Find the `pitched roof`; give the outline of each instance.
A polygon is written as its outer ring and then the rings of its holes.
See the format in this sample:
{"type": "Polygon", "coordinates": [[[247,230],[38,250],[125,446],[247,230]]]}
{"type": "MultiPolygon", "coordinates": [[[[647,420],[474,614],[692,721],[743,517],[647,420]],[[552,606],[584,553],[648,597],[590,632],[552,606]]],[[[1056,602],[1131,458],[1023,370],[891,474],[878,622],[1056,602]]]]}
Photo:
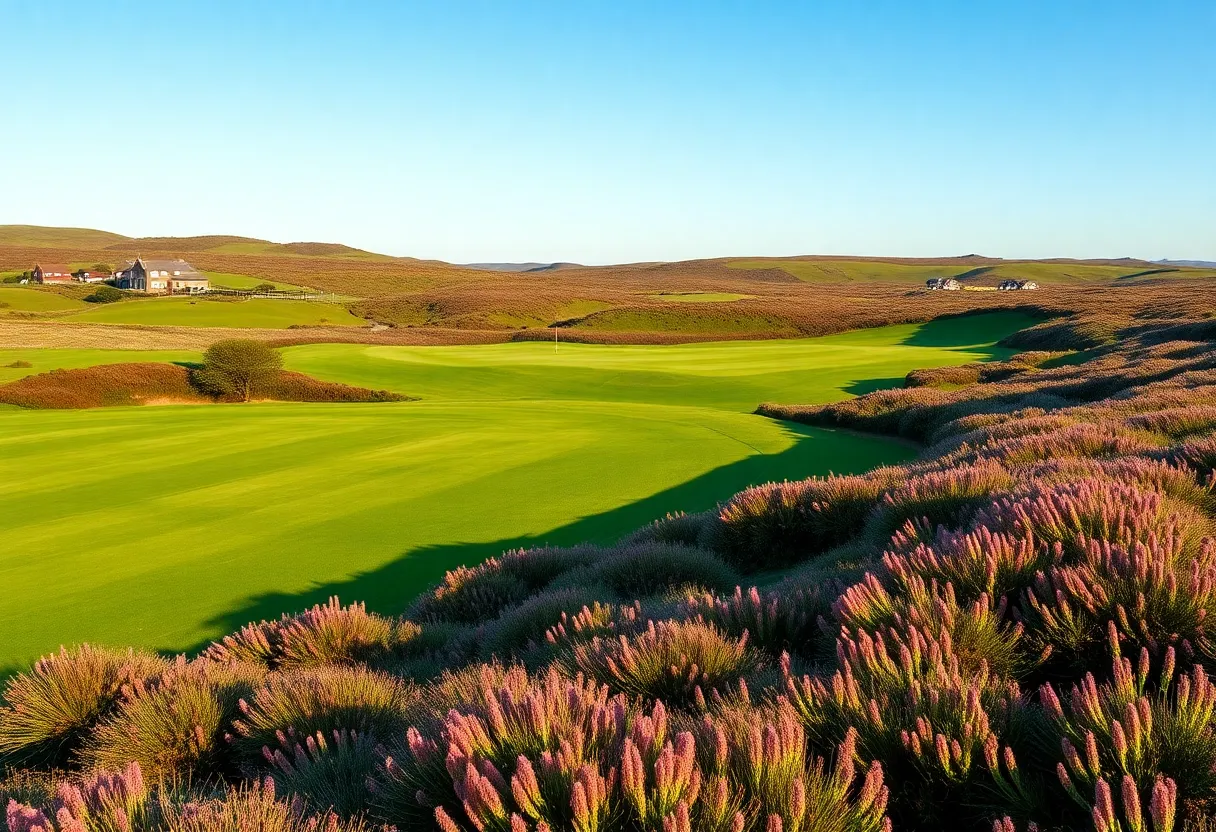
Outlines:
{"type": "MultiPolygon", "coordinates": [[[[149,271],[176,272],[181,272],[181,276],[198,275],[200,279],[203,277],[194,266],[179,258],[175,259],[146,259],[138,258],[138,262],[141,262],[144,268],[149,271]]],[[[136,261],[127,260],[118,271],[125,271],[133,267],[136,261]]]]}
{"type": "Polygon", "coordinates": [[[39,263],[34,267],[44,272],[54,273],[69,274],[71,273],[70,269],[65,265],[59,264],[47,264],[39,263]]]}

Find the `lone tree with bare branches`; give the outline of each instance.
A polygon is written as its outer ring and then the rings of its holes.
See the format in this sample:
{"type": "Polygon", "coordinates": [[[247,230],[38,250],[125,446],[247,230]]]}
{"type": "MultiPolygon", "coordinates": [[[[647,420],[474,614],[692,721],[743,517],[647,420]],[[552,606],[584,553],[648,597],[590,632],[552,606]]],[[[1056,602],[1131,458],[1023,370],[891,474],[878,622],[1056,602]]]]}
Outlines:
{"type": "Polygon", "coordinates": [[[278,352],[261,341],[249,339],[230,339],[217,342],[207,349],[204,355],[204,365],[196,374],[197,382],[206,390],[221,395],[239,395],[243,401],[248,402],[255,388],[274,379],[282,369],[282,357],[278,352]]]}

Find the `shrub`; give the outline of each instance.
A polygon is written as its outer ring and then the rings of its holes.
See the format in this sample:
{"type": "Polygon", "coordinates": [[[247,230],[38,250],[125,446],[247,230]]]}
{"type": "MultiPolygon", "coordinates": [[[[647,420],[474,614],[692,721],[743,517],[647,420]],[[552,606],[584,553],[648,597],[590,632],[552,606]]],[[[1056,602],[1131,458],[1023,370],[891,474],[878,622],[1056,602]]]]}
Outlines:
{"type": "Polygon", "coordinates": [[[1099,686],[1091,673],[1065,697],[1058,696],[1050,684],[1043,687],[1039,695],[1055,735],[1052,750],[1063,754],[1056,771],[1061,785],[1082,808],[1093,810],[1087,796],[1105,780],[1124,783],[1125,808],[1133,808],[1137,796],[1145,806],[1151,805],[1163,778],[1168,778],[1182,798],[1208,796],[1216,782],[1216,742],[1209,725],[1216,712],[1216,688],[1200,667],[1174,678],[1173,652],[1166,654],[1155,693],[1150,693],[1150,664],[1147,651],[1141,651],[1138,666],[1120,655],[1116,643],[1112,680],[1099,686]]]}
{"type": "Polygon", "coordinates": [[[608,686],[613,691],[650,700],[662,700],[670,705],[688,706],[713,691],[723,691],[764,666],[760,655],[748,646],[746,635],[735,639],[729,638],[710,625],[698,622],[650,621],[645,630],[634,636],[621,635],[614,639],[594,637],[589,643],[576,645],[564,661],[572,672],[580,672],[608,686]]]}
{"type": "Polygon", "coordinates": [[[283,615],[279,621],[249,625],[209,646],[203,656],[214,662],[254,662],[273,669],[293,669],[340,665],[356,665],[381,666],[389,663],[409,649],[410,642],[420,634],[421,628],[413,622],[383,617],[367,611],[363,602],[343,607],[335,595],[324,605],[317,605],[297,615],[283,615]]]}
{"type": "Polygon", "coordinates": [[[217,395],[236,395],[240,401],[249,401],[255,389],[277,377],[282,367],[282,357],[278,352],[262,341],[250,339],[227,339],[212,344],[203,355],[203,368],[196,371],[195,380],[203,388],[217,395]]]}
{"type": "Polygon", "coordinates": [[[373,783],[375,814],[401,828],[418,828],[438,820],[441,828],[456,829],[454,818],[466,817],[478,828],[507,828],[508,812],[551,824],[552,829],[570,829],[578,804],[572,805],[574,796],[581,793],[585,815],[606,808],[611,781],[605,782],[628,721],[628,704],[623,696],[610,697],[607,688],[580,678],[566,679],[553,668],[533,681],[519,668],[506,672],[491,666],[478,669],[463,680],[448,680],[448,686],[480,685],[479,692],[452,698],[452,689],[442,698],[453,705],[429,737],[416,727],[391,748],[373,783]]]}
{"type": "Polygon", "coordinates": [[[171,780],[178,776],[196,778],[235,773],[228,756],[229,746],[225,736],[237,714],[240,700],[251,695],[263,682],[266,672],[260,665],[240,664],[221,665],[202,660],[176,667],[151,684],[135,683],[112,714],[94,730],[83,749],[82,758],[88,768],[114,770],[134,760],[147,777],[160,780],[171,780]]]}
{"type": "Polygon", "coordinates": [[[1079,481],[1029,489],[1010,497],[1003,497],[976,515],[976,525],[1014,534],[1031,534],[1042,543],[1060,543],[1067,558],[1075,558],[1084,553],[1088,541],[1095,540],[1127,546],[1159,540],[1182,539],[1188,551],[1195,551],[1209,524],[1192,508],[1134,485],[1114,482],[1101,478],[1088,478],[1079,481]]]}
{"type": "Polygon", "coordinates": [[[529,598],[517,606],[506,609],[499,618],[484,625],[479,635],[479,650],[483,658],[508,659],[518,653],[535,651],[539,647],[546,644],[545,633],[566,614],[575,613],[589,604],[594,604],[600,599],[614,596],[613,592],[602,586],[591,585],[548,589],[529,598]]]}
{"type": "Polygon", "coordinates": [[[123,300],[127,296],[125,292],[115,287],[107,285],[100,285],[95,288],[91,294],[87,295],[83,298],[83,302],[98,304],[104,304],[111,303],[123,300]]]}
{"type": "Polygon", "coordinates": [[[277,793],[302,797],[311,808],[334,812],[339,816],[347,818],[367,812],[370,794],[368,783],[381,760],[376,741],[348,730],[335,731],[330,734],[319,733],[301,738],[289,732],[278,749],[272,751],[267,748],[264,752],[277,793]]]}
{"type": "Polygon", "coordinates": [[[622,539],[622,545],[631,545],[643,543],[666,543],[694,547],[699,545],[707,531],[712,517],[711,513],[705,512],[690,515],[683,512],[668,513],[664,518],[657,520],[622,539]]]}
{"type": "Polygon", "coordinates": [[[133,829],[142,829],[149,813],[149,792],[138,763],[132,763],[115,773],[101,772],[79,781],[64,780],[58,784],[52,804],[44,809],[9,801],[6,813],[7,832],[120,832],[133,829]]]}
{"type": "Polygon", "coordinates": [[[124,651],[93,647],[86,644],[41,658],[30,671],[16,675],[8,681],[0,710],[0,760],[9,764],[45,768],[61,768],[75,762],[76,754],[89,732],[114,706],[124,685],[154,678],[166,670],[169,664],[157,656],[131,650],[124,651]]]}
{"type": "Polygon", "coordinates": [[[34,367],[31,362],[23,360],[17,360],[5,365],[5,367],[15,369],[26,369],[34,367]]]}
{"type": "Polygon", "coordinates": [[[272,673],[264,685],[249,699],[240,702],[241,717],[234,723],[234,743],[246,759],[261,759],[263,748],[272,746],[290,730],[294,736],[305,737],[320,732],[328,736],[334,731],[351,730],[374,739],[386,740],[405,729],[409,723],[411,710],[419,700],[417,690],[400,679],[360,667],[327,667],[315,669],[272,673]]]}
{"type": "Polygon", "coordinates": [[[784,652],[799,653],[811,659],[820,651],[824,635],[819,624],[821,617],[830,615],[833,602],[843,589],[828,581],[824,586],[805,589],[782,589],[762,593],[754,586],[745,593],[737,586],[733,595],[722,597],[707,592],[686,599],[681,608],[681,615],[709,623],[726,635],[734,637],[748,636],[749,643],[777,658],[784,652]]]}
{"type": "Polygon", "coordinates": [[[714,589],[726,589],[735,584],[739,576],[712,552],[676,544],[654,543],[638,543],[605,550],[600,558],[584,568],[567,573],[555,584],[570,586],[604,586],[623,599],[660,595],[667,591],[689,586],[714,589]]]}
{"type": "Polygon", "coordinates": [[[313,816],[306,815],[304,802],[298,799],[288,803],[276,799],[274,781],[268,777],[265,781],[231,790],[221,798],[193,801],[170,813],[164,823],[164,832],[319,832],[366,832],[367,828],[361,821],[343,821],[329,813],[313,816]]]}
{"type": "Polygon", "coordinates": [[[578,567],[588,565],[602,555],[602,550],[590,545],[567,549],[546,547],[526,550],[512,550],[472,568],[463,567],[447,572],[440,586],[420,597],[410,612],[410,618],[426,622],[480,623],[495,618],[506,608],[521,602],[534,593],[546,587],[563,574],[578,567]]]}
{"type": "Polygon", "coordinates": [[[1053,567],[1038,576],[1032,590],[1028,592],[1025,613],[1029,635],[1054,651],[1057,662],[1074,669],[1092,666],[1094,649],[1100,646],[1106,626],[1116,627],[1121,637],[1133,645],[1142,645],[1159,657],[1167,647],[1179,646],[1189,658],[1196,650],[1210,656],[1215,652],[1207,623],[1216,611],[1216,561],[1209,541],[1195,557],[1185,555],[1178,541],[1153,541],[1126,546],[1100,541],[1089,542],[1079,562],[1053,567]]]}
{"type": "Polygon", "coordinates": [[[908,520],[924,519],[929,525],[952,524],[962,519],[964,513],[987,501],[993,494],[1009,489],[1013,483],[1013,477],[1003,466],[994,462],[982,462],[972,465],[960,466],[913,476],[885,493],[867,523],[866,532],[876,539],[888,537],[908,520]]]}
{"type": "Polygon", "coordinates": [[[721,553],[728,563],[745,572],[785,567],[824,552],[848,540],[861,530],[884,485],[879,478],[860,476],[833,476],[824,479],[814,478],[797,482],[772,483],[748,489],[736,495],[721,507],[710,539],[714,548],[721,553]]]}
{"type": "Polygon", "coordinates": [[[1134,415],[1125,420],[1125,424],[1130,428],[1158,433],[1173,439],[1181,439],[1200,434],[1209,434],[1216,428],[1216,406],[1192,406],[1173,408],[1134,415]]]}

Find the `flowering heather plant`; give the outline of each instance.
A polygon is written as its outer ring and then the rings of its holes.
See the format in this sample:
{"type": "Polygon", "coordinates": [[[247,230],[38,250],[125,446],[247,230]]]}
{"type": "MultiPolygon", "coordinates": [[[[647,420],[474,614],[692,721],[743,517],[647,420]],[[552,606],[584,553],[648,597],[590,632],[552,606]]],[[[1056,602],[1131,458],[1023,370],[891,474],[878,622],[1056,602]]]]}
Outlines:
{"type": "Polygon", "coordinates": [[[703,828],[742,829],[741,815],[747,815],[749,829],[873,831],[891,829],[885,813],[889,795],[881,765],[874,761],[858,780],[856,765],[858,754],[856,733],[850,729],[836,749],[835,764],[829,773],[822,758],[811,758],[803,726],[789,704],[780,701],[776,707],[758,710],[736,709],[706,716],[696,729],[703,748],[702,765],[709,776],[701,802],[732,808],[741,804],[743,810],[735,814],[723,813],[732,827],[721,823],[703,828]]]}
{"type": "Polygon", "coordinates": [[[289,802],[276,799],[275,785],[271,777],[262,782],[257,782],[228,791],[222,798],[188,802],[179,809],[169,812],[163,825],[163,832],[365,832],[369,829],[361,821],[353,820],[343,821],[331,812],[314,815],[307,814],[305,802],[298,797],[289,802]]]}
{"type": "Polygon", "coordinates": [[[1034,582],[1036,574],[1063,558],[1062,544],[1057,541],[1050,546],[1035,539],[1032,532],[1020,533],[995,532],[986,525],[978,525],[968,531],[951,531],[941,528],[927,541],[903,546],[907,553],[887,552],[881,562],[898,589],[911,585],[918,579],[951,584],[964,604],[985,595],[991,598],[1017,596],[1034,582]]]}
{"type": "Polygon", "coordinates": [[[763,667],[761,655],[749,646],[746,634],[738,638],[730,638],[708,623],[693,621],[650,621],[642,632],[632,636],[621,635],[614,638],[594,637],[590,642],[576,645],[570,654],[559,660],[573,672],[578,672],[609,686],[613,691],[650,700],[661,700],[675,707],[690,706],[711,692],[724,690],[763,667]]]}
{"type": "Polygon", "coordinates": [[[561,575],[573,569],[591,564],[603,555],[602,550],[591,545],[566,549],[549,547],[524,550],[513,550],[471,568],[463,566],[448,572],[440,586],[422,596],[413,606],[409,618],[422,622],[439,621],[458,623],[481,623],[495,618],[503,609],[521,602],[534,593],[548,586],[561,575]]]}
{"type": "Polygon", "coordinates": [[[680,544],[693,547],[700,545],[712,516],[708,511],[689,515],[683,512],[674,512],[636,531],[622,539],[621,543],[625,545],[654,542],[659,543],[680,544]]]}
{"type": "Polygon", "coordinates": [[[297,736],[309,736],[320,732],[329,737],[333,731],[347,729],[384,741],[406,729],[419,697],[417,689],[398,678],[359,667],[326,667],[315,669],[271,673],[264,685],[249,699],[239,701],[240,716],[233,725],[233,743],[247,760],[262,760],[264,748],[283,743],[289,729],[297,736]]]}
{"type": "Polygon", "coordinates": [[[1022,482],[1049,485],[1072,482],[1088,478],[1106,478],[1140,487],[1204,509],[1213,508],[1213,491],[1216,482],[1209,478],[1201,481],[1193,470],[1183,464],[1138,456],[1096,460],[1076,458],[1050,461],[1018,469],[1015,473],[1022,482]]]}
{"type": "MultiPolygon", "coordinates": [[[[616,767],[630,711],[624,696],[610,696],[607,688],[580,677],[564,678],[555,667],[533,681],[519,668],[504,672],[485,666],[480,675],[485,685],[476,699],[452,708],[430,737],[413,727],[391,748],[373,783],[377,815],[406,829],[431,821],[446,829],[457,829],[467,822],[477,829],[514,829],[527,818],[528,825],[546,823],[553,829],[594,829],[603,823],[608,807],[608,792],[616,786],[616,767]]],[[[654,717],[666,725],[661,703],[654,717]]]]}
{"type": "Polygon", "coordinates": [[[302,797],[312,809],[331,811],[342,817],[351,817],[367,811],[370,796],[368,782],[381,760],[378,743],[367,737],[348,730],[336,730],[327,735],[321,732],[302,737],[289,730],[279,748],[264,748],[263,752],[278,794],[302,797]]]}
{"type": "Polygon", "coordinates": [[[1032,534],[1040,542],[1062,544],[1066,562],[1081,557],[1091,539],[1127,546],[1158,540],[1183,540],[1187,551],[1195,551],[1209,526],[1209,522],[1191,507],[1144,488],[1096,477],[1068,483],[1032,488],[1023,495],[1002,498],[976,515],[976,526],[984,525],[996,531],[1018,534],[1032,534]]]}
{"type": "Polygon", "coordinates": [[[1013,484],[1013,476],[1001,465],[990,460],[973,464],[927,472],[910,478],[884,493],[866,526],[867,533],[876,538],[887,538],[908,520],[919,519],[930,525],[957,523],[967,511],[987,502],[993,494],[1009,490],[1013,484]]]}
{"type": "Polygon", "coordinates": [[[1086,798],[1103,778],[1116,783],[1129,777],[1135,791],[1147,800],[1162,775],[1171,779],[1185,797],[1206,796],[1216,785],[1216,739],[1210,722],[1216,713],[1216,688],[1201,667],[1195,666],[1189,674],[1175,674],[1173,649],[1167,651],[1154,681],[1148,650],[1141,649],[1137,663],[1120,655],[1117,640],[1112,637],[1113,669],[1112,681],[1099,685],[1091,672],[1063,698],[1048,683],[1040,689],[1040,700],[1056,736],[1063,759],[1056,767],[1060,784],[1081,807],[1088,810],[1092,805],[1086,798]]]}
{"type": "Polygon", "coordinates": [[[1172,408],[1134,415],[1124,421],[1129,428],[1157,433],[1175,440],[1203,434],[1209,434],[1216,430],[1216,406],[1208,405],[1192,406],[1172,408]]]}
{"type": "Polygon", "coordinates": [[[1168,647],[1178,646],[1188,658],[1196,653],[1211,657],[1216,647],[1207,629],[1216,607],[1216,554],[1207,540],[1196,558],[1185,555],[1177,539],[1134,544],[1130,548],[1099,541],[1089,542],[1080,563],[1052,568],[1038,578],[1027,595],[1026,618],[1031,637],[1052,647],[1059,657],[1072,659],[1084,667],[1093,661],[1092,652],[1102,641],[1104,622],[1116,627],[1123,640],[1145,647],[1157,657],[1168,647]]]}
{"type": "Polygon", "coordinates": [[[1063,428],[1050,432],[988,442],[970,451],[958,453],[950,458],[961,463],[971,460],[995,460],[1007,466],[1020,465],[1066,457],[1109,458],[1149,452],[1157,446],[1143,435],[1112,425],[1085,423],[1063,428]]]}
{"type": "Polygon", "coordinates": [[[83,762],[90,769],[117,769],[134,760],[149,779],[171,779],[179,774],[201,779],[213,775],[233,773],[229,746],[224,737],[237,713],[239,700],[251,695],[265,680],[266,671],[260,664],[219,664],[202,659],[189,664],[180,663],[156,681],[148,683],[136,682],[129,687],[112,714],[93,730],[82,751],[83,762]]]}
{"type": "Polygon", "coordinates": [[[813,557],[847,541],[860,531],[886,483],[879,476],[832,476],[793,482],[771,483],[744,490],[720,507],[710,538],[712,547],[722,553],[727,562],[746,572],[784,567],[813,557]]]}
{"type": "Polygon", "coordinates": [[[284,615],[279,621],[251,624],[211,645],[203,655],[213,662],[256,662],[274,669],[306,668],[335,664],[351,665],[355,664],[380,665],[408,649],[409,643],[419,635],[420,627],[413,622],[387,618],[368,612],[362,602],[343,607],[335,595],[324,605],[317,605],[297,615],[284,615]]]}
{"type": "Polygon", "coordinates": [[[168,668],[168,662],[157,656],[139,651],[98,648],[86,644],[41,658],[30,671],[13,676],[6,685],[0,710],[0,763],[32,767],[61,768],[75,762],[75,755],[90,731],[116,704],[123,686],[156,677],[168,668]]]}
{"type": "MultiPolygon", "coordinates": [[[[569,572],[556,581],[554,586],[605,586],[623,599],[660,595],[667,591],[689,585],[712,589],[728,589],[738,581],[738,575],[712,552],[682,545],[659,543],[640,543],[604,550],[600,558],[587,567],[569,572]]],[[[614,600],[600,596],[600,600],[614,600]]]]}
{"type": "Polygon", "coordinates": [[[948,639],[935,640],[912,626],[904,636],[842,633],[838,641],[839,670],[829,678],[785,676],[785,697],[815,742],[828,744],[856,731],[857,748],[863,759],[880,760],[887,771],[906,787],[896,796],[903,812],[924,801],[928,793],[940,798],[954,789],[970,787],[979,777],[987,788],[990,781],[983,767],[986,743],[1023,723],[1025,706],[1017,685],[992,674],[983,662],[975,673],[965,675],[948,639]]]}
{"type": "Polygon", "coordinates": [[[6,809],[6,825],[8,832],[130,832],[135,829],[142,829],[149,809],[149,792],[138,763],[131,763],[117,772],[100,772],[80,781],[62,781],[57,785],[54,798],[49,807],[37,808],[10,800],[6,809]]]}
{"type": "Polygon", "coordinates": [[[801,653],[809,658],[818,653],[825,638],[819,623],[820,618],[830,614],[833,602],[844,588],[838,582],[828,580],[824,585],[803,589],[783,589],[762,593],[754,586],[745,592],[737,586],[733,595],[724,597],[706,593],[688,597],[680,607],[679,615],[707,622],[728,636],[741,637],[746,633],[751,644],[778,659],[783,652],[801,653]]]}
{"type": "Polygon", "coordinates": [[[934,634],[959,662],[963,672],[968,674],[984,667],[1000,675],[1015,676],[1030,662],[1018,649],[1024,628],[1021,623],[1010,625],[1005,622],[1006,601],[994,604],[985,592],[969,604],[959,604],[950,582],[942,586],[912,574],[893,594],[872,574],[867,573],[863,581],[848,588],[834,605],[834,614],[846,633],[850,631],[891,634],[895,638],[913,630],[934,634]]]}
{"type": "Polygon", "coordinates": [[[535,653],[538,647],[549,644],[544,637],[554,623],[568,618],[572,612],[576,615],[589,604],[598,605],[598,599],[615,597],[615,593],[600,584],[549,589],[534,595],[517,606],[508,608],[497,619],[481,626],[478,634],[479,651],[484,659],[496,658],[506,660],[518,654],[535,653]]]}

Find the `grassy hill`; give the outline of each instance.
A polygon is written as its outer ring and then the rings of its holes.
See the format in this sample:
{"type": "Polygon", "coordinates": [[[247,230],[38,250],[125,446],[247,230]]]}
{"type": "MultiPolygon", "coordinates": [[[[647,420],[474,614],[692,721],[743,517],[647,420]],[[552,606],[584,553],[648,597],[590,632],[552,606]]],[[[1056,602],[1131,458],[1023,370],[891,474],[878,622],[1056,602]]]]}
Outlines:
{"type": "MultiPolygon", "coordinates": [[[[518,545],[612,539],[670,510],[701,510],[752,482],[860,469],[908,458],[914,450],[899,442],[783,425],[750,413],[760,401],[831,401],[898,381],[912,368],[953,364],[996,355],[992,341],[1028,321],[1010,317],[898,327],[815,340],[650,347],[531,344],[430,348],[312,345],[285,350],[286,366],[320,378],[420,395],[414,403],[119,408],[84,411],[0,411],[0,498],[22,509],[0,514],[0,564],[9,592],[27,600],[0,610],[0,663],[23,661],[59,644],[83,640],[182,649],[232,629],[232,622],[271,617],[337,591],[395,611],[448,569],[518,545]]],[[[0,351],[0,367],[28,358],[33,367],[0,369],[9,376],[114,361],[112,351],[0,351]]],[[[161,360],[190,360],[192,353],[171,353],[161,360]]],[[[131,360],[156,360],[156,353],[142,353],[131,360]]]]}

